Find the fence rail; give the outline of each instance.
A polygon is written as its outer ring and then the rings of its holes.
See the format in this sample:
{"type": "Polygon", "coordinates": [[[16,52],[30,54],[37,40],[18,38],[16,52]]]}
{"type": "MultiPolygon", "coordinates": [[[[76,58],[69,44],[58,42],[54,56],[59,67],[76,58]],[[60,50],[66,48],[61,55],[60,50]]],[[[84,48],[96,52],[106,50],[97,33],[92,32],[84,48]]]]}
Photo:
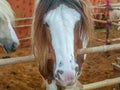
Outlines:
{"type": "Polygon", "coordinates": [[[84,85],[83,86],[83,90],[91,90],[100,88],[113,85],[118,84],[120,83],[120,77],[116,77],[118,78],[109,79],[97,82],[84,85]]]}
{"type": "MultiPolygon", "coordinates": [[[[117,50],[120,49],[120,44],[116,44],[112,45],[106,45],[95,47],[93,47],[81,49],[78,50],[78,54],[92,53],[99,52],[104,52],[113,50],[117,50]]],[[[22,62],[33,61],[35,60],[33,59],[35,59],[33,55],[31,55],[29,56],[20,57],[5,59],[0,59],[0,65],[4,65],[9,64],[22,62]]]]}

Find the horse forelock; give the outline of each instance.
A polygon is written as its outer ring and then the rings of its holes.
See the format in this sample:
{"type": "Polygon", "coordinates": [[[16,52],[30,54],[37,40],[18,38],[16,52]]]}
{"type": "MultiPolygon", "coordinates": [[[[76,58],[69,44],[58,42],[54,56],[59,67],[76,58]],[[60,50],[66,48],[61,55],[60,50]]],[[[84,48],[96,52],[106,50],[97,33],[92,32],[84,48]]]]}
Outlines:
{"type": "Polygon", "coordinates": [[[4,20],[5,21],[13,22],[15,18],[14,15],[14,13],[9,3],[5,0],[0,0],[0,19],[4,20]]]}
{"type": "Polygon", "coordinates": [[[80,0],[79,3],[77,1],[73,0],[40,0],[36,8],[34,17],[33,21],[32,34],[33,40],[32,40],[34,52],[36,58],[39,64],[40,68],[40,72],[44,75],[46,75],[47,71],[46,69],[47,67],[46,63],[47,63],[49,51],[48,40],[47,41],[46,27],[44,23],[44,18],[47,13],[52,9],[57,2],[62,3],[64,3],[69,6],[76,9],[81,15],[81,20],[80,22],[81,26],[79,30],[80,30],[80,34],[81,32],[85,34],[85,37],[84,35],[83,39],[87,39],[90,35],[92,27],[92,23],[91,19],[90,10],[88,10],[88,7],[85,1],[84,0],[80,0]]]}

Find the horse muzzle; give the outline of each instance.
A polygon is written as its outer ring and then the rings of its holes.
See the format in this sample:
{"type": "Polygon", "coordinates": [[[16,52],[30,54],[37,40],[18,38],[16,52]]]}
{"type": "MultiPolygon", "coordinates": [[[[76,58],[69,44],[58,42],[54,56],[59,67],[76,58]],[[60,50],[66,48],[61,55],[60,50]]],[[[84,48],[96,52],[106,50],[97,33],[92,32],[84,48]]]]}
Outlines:
{"type": "Polygon", "coordinates": [[[70,86],[74,84],[76,80],[76,76],[74,71],[67,71],[57,70],[57,74],[55,76],[56,82],[57,80],[58,85],[65,87],[66,86],[70,86]]]}
{"type": "Polygon", "coordinates": [[[13,42],[14,43],[3,42],[2,45],[5,51],[8,53],[16,51],[16,50],[18,46],[17,44],[13,42]]]}

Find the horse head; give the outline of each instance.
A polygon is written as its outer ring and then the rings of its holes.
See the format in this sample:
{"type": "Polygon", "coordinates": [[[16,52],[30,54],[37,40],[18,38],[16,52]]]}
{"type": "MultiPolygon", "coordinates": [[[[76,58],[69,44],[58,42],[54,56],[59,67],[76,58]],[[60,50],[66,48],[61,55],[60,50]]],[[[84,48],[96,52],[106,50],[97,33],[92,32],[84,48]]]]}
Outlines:
{"type": "Polygon", "coordinates": [[[16,49],[19,45],[19,41],[17,36],[12,26],[14,20],[14,16],[13,11],[10,6],[8,2],[5,0],[0,0],[0,42],[3,47],[4,48],[6,52],[11,52],[16,50],[16,49]]]}
{"type": "Polygon", "coordinates": [[[77,56],[77,50],[80,48],[86,48],[88,42],[92,27],[92,22],[90,16],[91,18],[90,12],[87,8],[86,3],[82,0],[79,1],[81,2],[78,2],[74,0],[41,0],[37,5],[37,6],[34,19],[33,22],[33,32],[32,30],[33,38],[33,45],[36,59],[38,59],[39,66],[40,70],[40,72],[46,80],[50,81],[52,76],[52,79],[55,79],[56,83],[61,86],[64,87],[73,85],[77,80],[79,76],[80,72],[81,66],[80,60],[84,59],[85,55],[82,55],[80,59],[78,60],[77,56]],[[52,75],[51,73],[52,71],[52,75]]]}

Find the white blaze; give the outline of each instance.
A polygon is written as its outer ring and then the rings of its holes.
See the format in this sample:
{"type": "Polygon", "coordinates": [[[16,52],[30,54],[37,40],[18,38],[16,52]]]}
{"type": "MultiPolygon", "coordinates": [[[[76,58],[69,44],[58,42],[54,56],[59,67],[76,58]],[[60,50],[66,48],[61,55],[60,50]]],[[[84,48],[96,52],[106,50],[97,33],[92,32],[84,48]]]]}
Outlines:
{"type": "MultiPolygon", "coordinates": [[[[55,52],[57,63],[61,62],[59,61],[62,60],[63,60],[64,63],[67,63],[67,60],[70,60],[72,55],[73,59],[74,59],[74,30],[76,22],[80,20],[81,16],[75,9],[70,8],[67,6],[63,4],[61,4],[61,5],[57,7],[57,8],[50,11],[49,11],[45,17],[44,22],[48,24],[49,26],[50,31],[52,39],[52,42],[53,48],[55,52]]],[[[83,48],[87,47],[86,46],[86,42],[84,43],[83,44],[83,48]]],[[[81,41],[84,41],[84,37],[80,38],[83,40],[81,41]]]]}
{"type": "Polygon", "coordinates": [[[10,32],[11,37],[14,42],[18,45],[19,45],[19,41],[17,36],[10,22],[8,22],[8,25],[10,32]]]}

